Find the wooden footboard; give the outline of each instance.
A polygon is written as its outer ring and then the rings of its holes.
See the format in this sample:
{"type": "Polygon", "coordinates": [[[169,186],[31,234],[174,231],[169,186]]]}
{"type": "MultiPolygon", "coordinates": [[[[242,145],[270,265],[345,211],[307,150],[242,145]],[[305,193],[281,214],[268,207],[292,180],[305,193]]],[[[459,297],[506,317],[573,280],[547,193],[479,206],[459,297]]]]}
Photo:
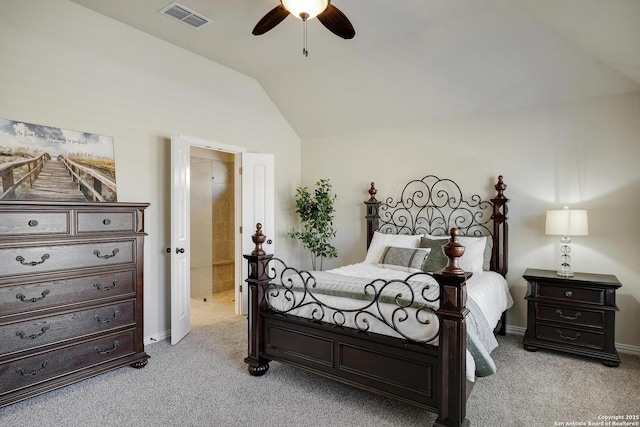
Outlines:
{"type": "Polygon", "coordinates": [[[251,255],[245,255],[249,269],[248,357],[244,359],[251,375],[263,375],[268,371],[269,361],[274,360],[289,363],[320,375],[427,409],[438,414],[437,426],[468,426],[466,415],[466,322],[466,281],[471,275],[458,267],[458,260],[465,248],[455,241],[457,230],[452,230],[451,240],[445,247],[445,253],[449,259],[448,265],[434,276],[440,287],[440,304],[436,314],[439,320],[439,346],[420,344],[397,338],[338,327],[334,325],[275,313],[267,306],[265,294],[271,280],[268,269],[273,255],[265,254],[261,247],[265,239],[260,224],[253,238],[257,246],[251,255]]]}

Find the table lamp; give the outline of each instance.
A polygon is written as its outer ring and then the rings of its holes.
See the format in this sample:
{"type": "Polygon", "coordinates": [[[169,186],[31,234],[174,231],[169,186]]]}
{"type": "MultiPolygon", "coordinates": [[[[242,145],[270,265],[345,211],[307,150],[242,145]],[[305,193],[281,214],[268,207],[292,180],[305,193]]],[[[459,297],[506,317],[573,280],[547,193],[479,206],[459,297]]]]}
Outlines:
{"type": "Polygon", "coordinates": [[[545,234],[562,236],[560,240],[561,244],[560,250],[561,254],[561,259],[560,268],[557,272],[558,276],[569,277],[574,275],[570,265],[571,258],[570,254],[571,250],[570,246],[571,240],[571,236],[579,236],[588,235],[588,218],[586,210],[571,210],[566,206],[561,210],[550,210],[546,212],[546,225],[545,234]]]}

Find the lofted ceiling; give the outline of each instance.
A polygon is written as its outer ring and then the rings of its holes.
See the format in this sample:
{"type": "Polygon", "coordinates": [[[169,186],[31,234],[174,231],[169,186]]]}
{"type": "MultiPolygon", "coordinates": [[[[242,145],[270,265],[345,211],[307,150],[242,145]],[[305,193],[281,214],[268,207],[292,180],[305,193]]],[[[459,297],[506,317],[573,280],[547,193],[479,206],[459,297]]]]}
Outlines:
{"type": "Polygon", "coordinates": [[[278,4],[279,0],[179,0],[178,3],[211,20],[208,25],[195,29],[158,13],[173,0],[71,0],[76,3],[256,79],[302,140],[372,128],[414,125],[431,120],[461,118],[561,103],[640,90],[640,0],[333,0],[332,4],[348,16],[356,31],[355,39],[345,41],[326,30],[316,18],[308,22],[308,58],[302,55],[302,22],[291,15],[265,35],[253,36],[251,31],[259,19],[278,4]]]}

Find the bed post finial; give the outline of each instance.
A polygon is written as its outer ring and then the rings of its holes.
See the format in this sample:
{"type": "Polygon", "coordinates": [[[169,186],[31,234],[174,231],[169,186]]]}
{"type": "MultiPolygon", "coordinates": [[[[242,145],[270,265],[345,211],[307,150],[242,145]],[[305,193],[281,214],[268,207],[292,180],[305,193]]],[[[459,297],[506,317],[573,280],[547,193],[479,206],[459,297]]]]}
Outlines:
{"type": "Polygon", "coordinates": [[[256,227],[256,233],[251,236],[252,240],[255,245],[255,249],[250,253],[253,255],[265,255],[266,253],[262,248],[262,244],[266,241],[266,236],[262,232],[262,224],[257,222],[256,227]]]}
{"type": "Polygon", "coordinates": [[[448,243],[443,246],[443,251],[448,259],[448,263],[442,270],[443,274],[454,275],[464,275],[465,271],[459,266],[459,259],[464,254],[465,248],[463,245],[458,242],[457,238],[459,234],[459,230],[456,228],[451,228],[451,237],[448,243]]]}
{"type": "Polygon", "coordinates": [[[498,194],[497,194],[496,198],[499,199],[505,199],[505,197],[503,193],[506,189],[507,185],[503,182],[503,176],[499,174],[497,185],[496,183],[495,188],[498,194]]]}
{"type": "Polygon", "coordinates": [[[366,231],[367,235],[367,248],[369,248],[372,239],[375,231],[379,229],[379,214],[378,210],[381,202],[377,201],[375,197],[377,193],[374,182],[371,182],[370,188],[368,191],[370,196],[369,200],[365,201],[366,209],[366,219],[367,227],[366,231]]]}
{"type": "Polygon", "coordinates": [[[369,201],[372,202],[378,201],[377,200],[375,197],[376,193],[377,195],[377,190],[375,187],[375,183],[371,181],[371,185],[369,191],[370,197],[369,201]]]}

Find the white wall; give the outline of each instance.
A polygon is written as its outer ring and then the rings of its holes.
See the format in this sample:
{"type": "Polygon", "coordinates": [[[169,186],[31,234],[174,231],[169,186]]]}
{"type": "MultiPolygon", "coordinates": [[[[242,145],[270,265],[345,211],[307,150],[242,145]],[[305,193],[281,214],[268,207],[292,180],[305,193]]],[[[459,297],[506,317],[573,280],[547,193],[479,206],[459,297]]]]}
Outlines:
{"type": "Polygon", "coordinates": [[[508,325],[526,327],[525,282],[522,275],[526,267],[556,269],[559,263],[559,237],[544,235],[545,210],[569,206],[588,210],[590,235],[572,238],[572,265],[575,271],[615,274],[623,285],[617,296],[618,307],[616,342],[640,347],[640,261],[640,92],[567,104],[474,118],[427,123],[391,129],[373,129],[303,142],[303,185],[312,187],[319,178],[330,178],[338,196],[336,217],[338,258],[328,263],[334,265],[361,261],[365,254],[364,203],[371,180],[376,182],[379,199],[397,195],[408,180],[431,174],[454,179],[466,191],[488,196],[495,194],[493,188],[497,175],[502,174],[508,187],[505,193],[509,198],[510,260],[508,279],[516,305],[508,315],[508,325]]]}
{"type": "MultiPolygon", "coordinates": [[[[264,230],[272,237],[285,236],[294,219],[291,196],[300,182],[300,140],[255,80],[126,26],[66,0],[3,0],[0,23],[0,117],[33,123],[112,136],[114,140],[119,201],[151,202],[144,220],[149,235],[145,242],[144,337],[162,335],[169,327],[169,263],[164,249],[169,246],[169,143],[172,135],[181,134],[243,147],[249,151],[274,153],[276,162],[276,206],[277,230],[264,230]]],[[[294,246],[283,238],[278,244],[280,255],[286,257],[294,246]]]]}

